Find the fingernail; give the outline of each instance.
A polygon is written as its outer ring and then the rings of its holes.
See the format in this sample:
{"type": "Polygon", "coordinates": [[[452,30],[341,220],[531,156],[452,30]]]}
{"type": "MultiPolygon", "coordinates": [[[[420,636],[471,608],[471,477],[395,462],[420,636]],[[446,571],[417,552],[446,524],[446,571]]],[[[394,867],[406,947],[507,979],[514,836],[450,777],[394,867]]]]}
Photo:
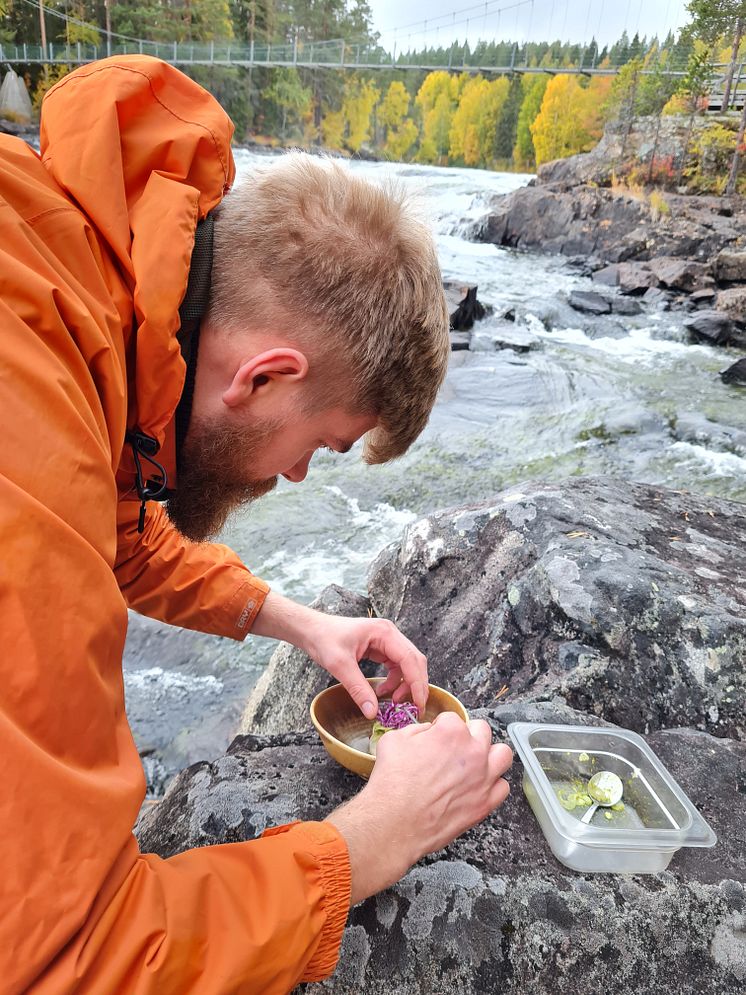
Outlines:
{"type": "Polygon", "coordinates": [[[369,719],[373,719],[377,712],[376,706],[370,701],[366,701],[362,706],[362,710],[364,715],[369,719]]]}

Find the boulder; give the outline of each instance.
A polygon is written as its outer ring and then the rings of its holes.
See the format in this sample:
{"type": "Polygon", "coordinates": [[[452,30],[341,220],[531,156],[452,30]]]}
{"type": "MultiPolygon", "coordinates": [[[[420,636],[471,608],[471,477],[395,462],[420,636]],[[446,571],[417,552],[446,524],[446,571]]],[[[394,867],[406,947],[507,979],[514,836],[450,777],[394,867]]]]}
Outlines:
{"type": "Polygon", "coordinates": [[[650,260],[647,265],[658,281],[664,287],[689,293],[705,286],[712,282],[708,266],[688,260],[674,257],[658,257],[650,260]]]}
{"type": "MultiPolygon", "coordinates": [[[[740,811],[746,749],[743,744],[687,730],[670,730],[649,735],[647,741],[718,834],[718,846],[708,850],[679,850],[666,872],[655,876],[594,875],[571,872],[553,857],[520,788],[520,763],[509,776],[513,789],[508,801],[493,815],[441,851],[419,862],[397,885],[351,909],[336,973],[324,983],[300,985],[297,995],[363,995],[457,993],[461,995],[590,995],[607,990],[619,995],[654,995],[673,991],[689,995],[735,995],[746,978],[746,949],[743,942],[746,866],[740,811]]],[[[136,829],[142,851],[168,857],[187,848],[252,839],[268,827],[298,819],[319,820],[359,790],[362,782],[332,762],[312,732],[299,732],[269,737],[239,736],[222,758],[190,767],[175,780],[161,803],[143,814],[136,829]]],[[[515,703],[472,712],[490,723],[499,739],[505,739],[507,723],[517,720],[599,725],[608,724],[556,702],[515,703]]]]}
{"type": "Polygon", "coordinates": [[[467,331],[472,328],[474,322],[483,318],[485,314],[485,308],[477,299],[477,285],[471,284],[465,284],[452,280],[442,282],[449,311],[451,328],[455,331],[467,331]]]}
{"type": "Polygon", "coordinates": [[[741,325],[746,325],[746,286],[735,286],[718,292],[715,305],[717,311],[726,315],[734,321],[741,325]]]}
{"type": "Polygon", "coordinates": [[[702,306],[711,307],[714,302],[716,294],[715,288],[707,287],[693,292],[690,296],[690,300],[695,303],[698,307],[702,306]]]}
{"type": "Polygon", "coordinates": [[[610,302],[613,313],[628,316],[636,315],[642,313],[643,309],[639,301],[629,297],[613,297],[610,302]]]}
{"type": "Polygon", "coordinates": [[[720,372],[719,376],[724,383],[739,386],[746,386],[746,358],[742,358],[720,372]]]}
{"type": "Polygon", "coordinates": [[[701,310],[692,316],[685,319],[684,324],[691,340],[695,342],[702,342],[713,345],[726,345],[732,340],[735,329],[733,320],[726,314],[716,310],[701,310]]]}
{"type": "Polygon", "coordinates": [[[505,684],[513,695],[561,695],[571,706],[641,732],[681,724],[741,738],[746,726],[746,685],[743,663],[746,654],[746,551],[742,539],[746,515],[739,504],[604,478],[578,479],[554,485],[533,484],[506,492],[491,502],[435,514],[409,525],[400,541],[381,552],[371,571],[368,590],[376,614],[392,618],[427,656],[432,682],[454,691],[471,707],[490,703],[505,684]]]}
{"type": "Polygon", "coordinates": [[[658,286],[658,280],[646,264],[631,262],[623,262],[608,265],[594,272],[592,280],[612,286],[617,286],[623,294],[635,294],[642,293],[649,288],[658,286]]]}
{"type": "Polygon", "coordinates": [[[642,300],[647,304],[661,310],[667,310],[670,305],[670,294],[664,289],[657,287],[651,287],[646,290],[642,296],[642,300]]]}
{"type": "Polygon", "coordinates": [[[609,314],[612,309],[611,304],[607,298],[591,291],[572,291],[569,296],[569,303],[575,309],[582,312],[597,315],[609,314]]]}
{"type": "Polygon", "coordinates": [[[746,282],[746,252],[741,251],[723,250],[717,256],[714,262],[713,268],[715,276],[718,281],[723,283],[734,282],[746,282]]]}

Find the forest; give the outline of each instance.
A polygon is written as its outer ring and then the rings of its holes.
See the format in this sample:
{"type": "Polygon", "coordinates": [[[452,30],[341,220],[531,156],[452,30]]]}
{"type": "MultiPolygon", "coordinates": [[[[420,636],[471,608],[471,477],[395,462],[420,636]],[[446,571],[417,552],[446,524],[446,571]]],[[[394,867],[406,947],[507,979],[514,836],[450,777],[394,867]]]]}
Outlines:
{"type": "MultiPolygon", "coordinates": [[[[600,48],[594,39],[584,45],[560,40],[522,44],[505,40],[401,52],[384,52],[371,26],[371,12],[366,0],[49,0],[41,14],[38,0],[0,0],[0,44],[39,37],[42,16],[48,39],[62,45],[103,45],[106,37],[120,46],[140,40],[200,44],[229,41],[253,45],[293,45],[296,51],[334,39],[345,39],[348,48],[386,66],[358,72],[324,65],[314,68],[180,66],[219,98],[236,124],[236,141],[275,145],[317,145],[340,152],[432,164],[530,171],[545,162],[593,148],[609,119],[642,115],[699,114],[705,107],[715,74],[733,75],[745,56],[746,0],[694,0],[688,5],[691,21],[683,30],[664,39],[622,35],[613,45],[600,48]],[[621,68],[615,76],[556,73],[556,68],[621,68]],[[500,74],[483,71],[492,66],[515,66],[524,71],[500,74]],[[407,65],[434,67],[429,71],[398,68],[407,65]],[[447,67],[482,67],[453,73],[447,67]]],[[[731,160],[743,152],[744,135],[737,119],[723,117],[709,128],[690,178],[696,188],[718,190],[726,185],[731,160]]],[[[23,68],[38,107],[46,89],[73,67],[56,65],[47,70],[31,65],[23,68]]]]}

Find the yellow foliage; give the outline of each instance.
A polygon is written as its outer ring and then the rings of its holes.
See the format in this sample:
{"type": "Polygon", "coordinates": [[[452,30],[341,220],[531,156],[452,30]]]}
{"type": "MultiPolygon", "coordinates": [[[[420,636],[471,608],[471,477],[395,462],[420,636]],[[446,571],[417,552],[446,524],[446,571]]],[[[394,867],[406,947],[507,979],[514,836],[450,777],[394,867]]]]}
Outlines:
{"type": "Polygon", "coordinates": [[[60,80],[72,71],[72,66],[63,64],[57,64],[49,67],[46,75],[42,74],[39,78],[33,96],[32,101],[34,109],[38,112],[41,108],[43,99],[47,92],[60,80]]]}
{"type": "Polygon", "coordinates": [[[393,160],[402,161],[418,139],[418,128],[414,121],[407,117],[410,101],[409,93],[403,83],[399,81],[393,81],[390,85],[384,98],[379,105],[377,114],[378,120],[386,129],[384,148],[387,156],[393,160]]]}
{"type": "Polygon", "coordinates": [[[347,137],[344,144],[352,151],[356,152],[370,136],[370,123],[371,115],[380,95],[380,91],[372,82],[354,79],[346,84],[342,112],[347,128],[347,137]]]}
{"type": "Polygon", "coordinates": [[[684,93],[674,93],[664,106],[661,113],[666,116],[690,113],[691,103],[689,96],[684,93]]]}
{"type": "Polygon", "coordinates": [[[385,151],[388,157],[393,160],[402,161],[415,143],[418,137],[418,127],[412,119],[405,119],[398,128],[389,128],[385,145],[385,151]]]}
{"type": "Polygon", "coordinates": [[[530,128],[535,149],[537,165],[590,149],[601,135],[603,126],[603,108],[610,84],[605,78],[596,78],[586,87],[582,86],[577,77],[561,74],[554,77],[547,86],[539,114],[530,128]]]}
{"type": "Polygon", "coordinates": [[[498,117],[508,95],[509,83],[505,77],[489,82],[480,76],[471,79],[464,85],[457,108],[453,116],[449,134],[449,156],[456,159],[461,158],[467,166],[488,166],[494,158],[493,150],[498,117]]]}
{"type": "Polygon", "coordinates": [[[392,81],[378,109],[378,120],[385,128],[398,128],[409,110],[410,98],[408,91],[401,81],[392,81]]]}
{"type": "Polygon", "coordinates": [[[345,118],[343,112],[341,111],[329,111],[323,117],[321,123],[321,131],[324,145],[329,148],[341,150],[343,145],[343,138],[345,130],[345,118]]]}
{"type": "Polygon", "coordinates": [[[455,105],[458,100],[462,90],[469,78],[466,73],[459,76],[452,75],[445,71],[435,71],[428,74],[421,86],[416,97],[416,103],[420,107],[424,120],[428,114],[434,110],[439,98],[445,96],[449,104],[455,105]]]}

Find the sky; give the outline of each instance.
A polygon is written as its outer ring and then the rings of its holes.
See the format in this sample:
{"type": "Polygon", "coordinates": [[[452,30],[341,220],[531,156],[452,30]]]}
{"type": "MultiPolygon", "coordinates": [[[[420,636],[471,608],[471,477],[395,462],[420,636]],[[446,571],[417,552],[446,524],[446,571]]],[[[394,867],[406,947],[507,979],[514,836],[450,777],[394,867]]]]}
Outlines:
{"type": "Polygon", "coordinates": [[[687,22],[686,0],[490,0],[480,3],[468,0],[369,0],[374,26],[381,34],[381,44],[390,52],[395,40],[397,50],[418,49],[426,45],[436,47],[467,37],[471,45],[479,39],[492,40],[508,39],[520,42],[528,40],[568,40],[581,43],[590,41],[594,35],[601,45],[615,42],[625,28],[631,38],[635,34],[664,37],[670,29],[676,30],[687,22]]]}

